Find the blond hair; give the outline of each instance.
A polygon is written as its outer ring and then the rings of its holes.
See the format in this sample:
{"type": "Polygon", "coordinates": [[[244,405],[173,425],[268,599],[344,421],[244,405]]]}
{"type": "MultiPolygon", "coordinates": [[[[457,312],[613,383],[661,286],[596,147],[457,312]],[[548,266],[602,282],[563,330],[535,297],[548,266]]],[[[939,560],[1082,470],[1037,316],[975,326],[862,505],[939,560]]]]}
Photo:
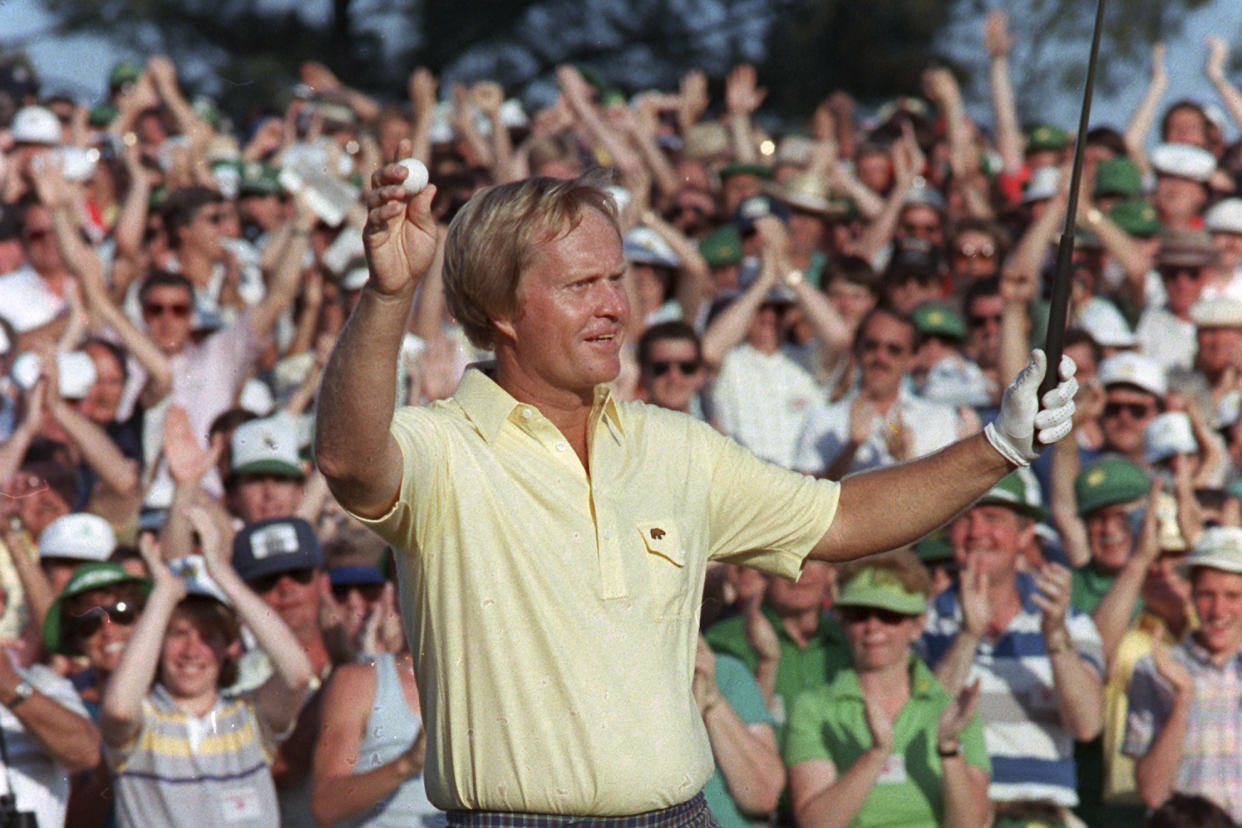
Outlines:
{"type": "Polygon", "coordinates": [[[596,168],[571,181],[539,177],[485,188],[476,193],[451,221],[445,243],[443,274],[447,306],[474,346],[482,348],[494,348],[494,317],[515,311],[519,278],[533,257],[535,245],[568,233],[578,225],[587,209],[597,209],[621,235],[615,202],[604,188],[610,184],[607,173],[596,168]]]}

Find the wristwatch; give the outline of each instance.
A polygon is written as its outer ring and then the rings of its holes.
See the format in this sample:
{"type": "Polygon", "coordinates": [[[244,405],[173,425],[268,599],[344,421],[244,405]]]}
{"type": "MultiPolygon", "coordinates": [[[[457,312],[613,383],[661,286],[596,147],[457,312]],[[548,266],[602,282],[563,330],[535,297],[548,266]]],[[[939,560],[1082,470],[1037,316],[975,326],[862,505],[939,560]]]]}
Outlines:
{"type": "Polygon", "coordinates": [[[29,681],[23,679],[15,686],[13,698],[4,705],[11,710],[13,710],[32,696],[34,692],[34,688],[29,681]]]}
{"type": "Polygon", "coordinates": [[[804,281],[804,274],[802,270],[798,269],[791,269],[784,277],[785,285],[791,288],[804,281]]]}

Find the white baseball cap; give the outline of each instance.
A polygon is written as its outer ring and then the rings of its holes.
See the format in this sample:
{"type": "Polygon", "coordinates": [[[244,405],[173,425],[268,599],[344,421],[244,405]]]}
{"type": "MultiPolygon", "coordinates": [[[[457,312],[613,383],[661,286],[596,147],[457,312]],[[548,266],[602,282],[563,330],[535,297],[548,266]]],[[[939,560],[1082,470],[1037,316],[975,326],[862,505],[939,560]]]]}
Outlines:
{"type": "Polygon", "coordinates": [[[10,128],[11,139],[16,143],[39,144],[51,146],[60,145],[62,138],[61,125],[55,114],[45,107],[31,105],[18,110],[13,119],[10,128]]]}
{"type": "Polygon", "coordinates": [[[1211,152],[1193,145],[1180,143],[1164,143],[1156,146],[1149,156],[1152,167],[1157,173],[1184,178],[1202,183],[1207,181],[1215,170],[1217,165],[1216,159],[1211,152]]]}
{"type": "Polygon", "coordinates": [[[88,513],[72,513],[53,520],[39,536],[38,551],[40,558],[62,558],[86,561],[106,561],[117,546],[116,535],[111,525],[104,518],[88,513]]]}
{"type": "Polygon", "coordinates": [[[1195,567],[1206,567],[1233,573],[1242,573],[1242,527],[1213,527],[1205,530],[1187,560],[1177,568],[1183,571],[1187,571],[1195,567]]]}
{"type": "Polygon", "coordinates": [[[1147,463],[1157,463],[1179,454],[1195,454],[1198,450],[1198,444],[1194,436],[1189,417],[1184,411],[1170,411],[1155,416],[1144,429],[1144,458],[1147,463]]]}
{"type": "Polygon", "coordinates": [[[1151,358],[1132,352],[1123,352],[1109,357],[1100,362],[1097,373],[1100,383],[1105,387],[1117,384],[1129,384],[1160,397],[1167,393],[1167,380],[1164,369],[1151,358]]]}

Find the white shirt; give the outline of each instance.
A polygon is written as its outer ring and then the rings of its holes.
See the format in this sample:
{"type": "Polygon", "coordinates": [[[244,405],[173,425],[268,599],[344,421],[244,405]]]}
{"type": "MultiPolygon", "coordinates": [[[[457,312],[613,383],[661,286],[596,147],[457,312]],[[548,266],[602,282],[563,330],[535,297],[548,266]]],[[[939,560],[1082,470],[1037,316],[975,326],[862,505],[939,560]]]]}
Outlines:
{"type": "MultiPolygon", "coordinates": [[[[948,406],[924,400],[903,389],[885,415],[873,418],[870,435],[857,450],[849,470],[851,473],[898,462],[888,450],[886,433],[893,434],[900,429],[907,429],[912,438],[912,452],[915,457],[929,454],[957,440],[958,419],[955,411],[948,406]]],[[[819,407],[811,413],[798,444],[797,468],[812,473],[823,473],[849,441],[850,409],[858,394],[856,389],[838,402],[819,407]]]]}
{"type": "Polygon", "coordinates": [[[798,440],[810,412],[826,398],[826,392],[798,362],[780,349],[769,356],[744,343],[734,348],[725,356],[718,376],[711,389],[712,415],[721,430],[762,458],[787,468],[794,468],[798,440]]]}

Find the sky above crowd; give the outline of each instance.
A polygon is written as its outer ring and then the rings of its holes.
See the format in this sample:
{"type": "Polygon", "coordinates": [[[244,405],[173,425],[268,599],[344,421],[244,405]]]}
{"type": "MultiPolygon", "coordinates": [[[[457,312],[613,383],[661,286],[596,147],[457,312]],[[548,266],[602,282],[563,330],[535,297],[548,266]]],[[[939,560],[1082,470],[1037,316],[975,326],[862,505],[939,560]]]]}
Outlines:
{"type": "MultiPolygon", "coordinates": [[[[101,38],[91,36],[59,37],[50,35],[52,20],[38,0],[0,0],[0,49],[4,52],[24,51],[31,59],[47,91],[63,90],[94,103],[103,93],[108,70],[118,60],[142,57],[120,49],[101,38]]],[[[1177,37],[1168,41],[1167,66],[1170,82],[1165,104],[1183,97],[1219,106],[1219,98],[1202,73],[1206,50],[1203,39],[1209,34],[1219,34],[1234,43],[1234,52],[1242,52],[1235,37],[1242,33],[1242,3],[1237,0],[1215,0],[1187,17],[1177,37]]],[[[1098,95],[1092,109],[1092,124],[1122,127],[1143,93],[1148,77],[1146,65],[1108,96],[1098,95]]],[[[1046,119],[1069,128],[1076,127],[1081,99],[1068,91],[1046,102],[1046,119]]],[[[974,99],[971,113],[983,122],[991,121],[987,101],[974,99]]],[[[1087,62],[1086,48],[1081,53],[1066,51],[1065,60],[1087,62]]],[[[1237,126],[1229,122],[1226,134],[1232,138],[1240,134],[1237,126]]],[[[1231,74],[1234,84],[1242,87],[1242,72],[1231,74]]],[[[316,4],[299,3],[306,10],[316,4]]]]}

